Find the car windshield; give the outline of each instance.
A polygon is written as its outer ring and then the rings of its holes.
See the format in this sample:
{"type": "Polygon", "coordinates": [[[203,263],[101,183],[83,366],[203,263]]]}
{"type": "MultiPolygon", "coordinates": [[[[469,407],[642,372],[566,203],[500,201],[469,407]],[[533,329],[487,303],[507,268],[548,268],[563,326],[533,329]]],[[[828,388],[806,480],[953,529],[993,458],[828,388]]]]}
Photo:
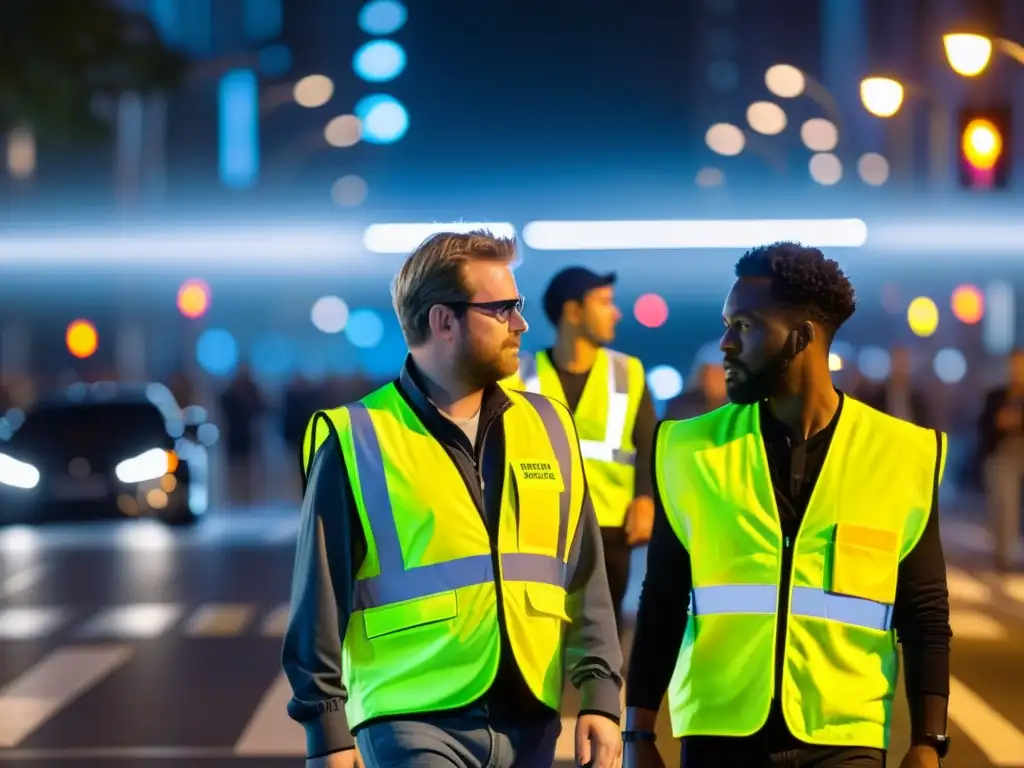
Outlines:
{"type": "Polygon", "coordinates": [[[154,447],[170,447],[171,439],[167,433],[163,417],[157,408],[148,403],[108,403],[83,403],[46,406],[27,414],[24,422],[10,440],[11,447],[34,452],[55,450],[59,447],[80,453],[101,454],[111,451],[123,452],[127,446],[137,446],[142,450],[154,447]]]}

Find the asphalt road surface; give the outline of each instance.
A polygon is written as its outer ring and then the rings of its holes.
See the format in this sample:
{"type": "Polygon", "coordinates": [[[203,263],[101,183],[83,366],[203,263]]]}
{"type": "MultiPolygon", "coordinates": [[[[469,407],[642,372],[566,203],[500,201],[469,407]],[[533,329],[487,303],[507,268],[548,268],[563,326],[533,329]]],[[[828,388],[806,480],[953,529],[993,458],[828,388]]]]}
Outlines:
{"type": "MultiPolygon", "coordinates": [[[[279,670],[280,641],[285,624],[296,519],[292,512],[258,510],[243,514],[212,514],[195,529],[177,532],[141,521],[86,526],[0,530],[0,763],[12,766],[68,765],[83,768],[153,768],[181,763],[197,768],[250,765],[271,768],[302,765],[303,736],[284,711],[289,692],[279,670]]],[[[984,534],[967,521],[945,521],[955,638],[951,708],[953,747],[948,768],[1024,767],[1024,577],[1000,577],[986,571],[984,534]]],[[[897,705],[893,766],[906,747],[906,702],[897,705]]],[[[559,752],[558,768],[572,766],[572,717],[566,717],[559,752]]],[[[678,765],[677,749],[663,721],[660,739],[670,766],[678,765]]],[[[635,602],[641,573],[637,567],[630,599],[635,602]]],[[[576,700],[570,693],[565,711],[572,712],[576,700]]]]}

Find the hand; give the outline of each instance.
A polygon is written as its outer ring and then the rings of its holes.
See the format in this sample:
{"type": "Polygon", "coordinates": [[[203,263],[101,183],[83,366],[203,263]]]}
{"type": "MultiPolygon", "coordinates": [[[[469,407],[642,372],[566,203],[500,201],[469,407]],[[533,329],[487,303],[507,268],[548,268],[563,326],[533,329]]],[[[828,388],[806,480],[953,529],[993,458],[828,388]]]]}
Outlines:
{"type": "Polygon", "coordinates": [[[1000,431],[1019,431],[1022,426],[1022,410],[1020,406],[1005,406],[996,413],[996,425],[1000,431]]]}
{"type": "Polygon", "coordinates": [[[623,749],[623,768],[667,768],[654,742],[650,741],[634,741],[625,743],[623,749]]]}
{"type": "Polygon", "coordinates": [[[917,746],[912,746],[900,764],[900,768],[940,768],[941,765],[938,754],[933,747],[926,745],[919,745],[917,746]]]}
{"type": "Polygon", "coordinates": [[[646,543],[650,540],[654,522],[655,508],[653,499],[648,496],[639,496],[634,499],[628,507],[625,525],[625,529],[627,536],[627,541],[630,546],[635,546],[646,543]]]}
{"type": "Polygon", "coordinates": [[[621,764],[620,760],[622,748],[621,732],[618,724],[605,716],[593,714],[583,714],[577,719],[575,733],[575,744],[576,764],[580,766],[593,766],[593,768],[618,768],[621,764]]]}
{"type": "Polygon", "coordinates": [[[365,768],[357,749],[350,749],[332,753],[322,757],[312,758],[306,760],[306,768],[365,768]]]}

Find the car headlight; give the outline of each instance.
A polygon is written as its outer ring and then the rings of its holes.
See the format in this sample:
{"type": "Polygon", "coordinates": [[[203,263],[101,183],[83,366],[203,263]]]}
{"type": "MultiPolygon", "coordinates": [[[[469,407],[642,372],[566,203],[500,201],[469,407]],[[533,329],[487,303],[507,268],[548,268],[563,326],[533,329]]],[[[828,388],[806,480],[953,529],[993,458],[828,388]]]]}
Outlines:
{"type": "Polygon", "coordinates": [[[115,468],[115,474],[120,481],[126,483],[137,483],[157,479],[168,473],[173,472],[177,465],[176,457],[173,452],[158,448],[154,448],[134,457],[120,462],[115,468]]]}
{"type": "Polygon", "coordinates": [[[18,460],[5,454],[0,454],[0,484],[26,489],[32,489],[40,482],[40,472],[32,465],[18,460]]]}

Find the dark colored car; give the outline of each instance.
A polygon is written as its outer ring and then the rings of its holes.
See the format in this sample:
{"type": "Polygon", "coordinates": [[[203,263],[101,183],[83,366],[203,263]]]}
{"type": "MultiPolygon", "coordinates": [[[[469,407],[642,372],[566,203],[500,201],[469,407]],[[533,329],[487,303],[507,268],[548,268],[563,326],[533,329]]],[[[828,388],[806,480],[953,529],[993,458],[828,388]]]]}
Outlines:
{"type": "Polygon", "coordinates": [[[6,442],[0,444],[0,523],[35,523],[149,516],[174,525],[191,524],[207,508],[207,448],[188,435],[180,411],[169,391],[160,385],[132,386],[104,383],[93,385],[79,385],[36,403],[6,442]]]}

